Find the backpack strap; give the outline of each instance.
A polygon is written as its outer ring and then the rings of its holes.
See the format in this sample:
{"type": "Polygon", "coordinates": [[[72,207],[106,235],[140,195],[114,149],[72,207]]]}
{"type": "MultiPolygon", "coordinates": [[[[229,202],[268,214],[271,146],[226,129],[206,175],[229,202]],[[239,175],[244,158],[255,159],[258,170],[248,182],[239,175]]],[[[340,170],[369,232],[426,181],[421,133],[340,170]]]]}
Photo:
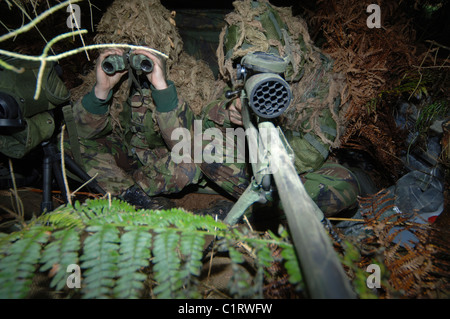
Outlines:
{"type": "Polygon", "coordinates": [[[84,167],[82,159],[81,154],[77,131],[72,111],[72,105],[70,104],[62,107],[63,114],[69,136],[69,140],[73,157],[76,163],[84,170],[84,167]]]}

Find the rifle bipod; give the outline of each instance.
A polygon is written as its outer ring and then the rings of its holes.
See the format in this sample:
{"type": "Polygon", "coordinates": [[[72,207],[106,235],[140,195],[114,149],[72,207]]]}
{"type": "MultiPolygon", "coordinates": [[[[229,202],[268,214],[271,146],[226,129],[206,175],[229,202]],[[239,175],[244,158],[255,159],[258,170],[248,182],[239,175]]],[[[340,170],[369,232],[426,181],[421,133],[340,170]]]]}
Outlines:
{"type": "MultiPolygon", "coordinates": [[[[53,143],[48,141],[42,143],[44,153],[43,166],[43,192],[41,206],[41,213],[52,211],[53,209],[52,194],[51,196],[52,172],[54,176],[62,195],[63,199],[67,204],[67,192],[64,183],[61,164],[61,154],[53,143]]],[[[67,170],[71,172],[83,182],[91,180],[88,184],[88,188],[95,192],[103,195],[106,193],[98,184],[95,179],[92,179],[71,157],[66,154],[64,154],[65,165],[67,170]]]]}

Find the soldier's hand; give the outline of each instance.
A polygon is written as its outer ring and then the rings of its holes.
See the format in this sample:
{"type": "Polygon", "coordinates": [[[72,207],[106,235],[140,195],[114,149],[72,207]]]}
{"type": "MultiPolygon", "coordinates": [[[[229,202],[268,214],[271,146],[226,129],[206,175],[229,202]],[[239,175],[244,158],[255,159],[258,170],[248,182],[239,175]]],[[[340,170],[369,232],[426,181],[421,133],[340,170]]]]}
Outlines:
{"type": "Polygon", "coordinates": [[[241,110],[242,104],[241,105],[241,100],[242,99],[238,98],[228,107],[230,121],[234,124],[241,126],[243,126],[241,110]]]}
{"type": "Polygon", "coordinates": [[[106,99],[110,91],[119,81],[122,76],[127,73],[127,70],[121,71],[122,72],[117,72],[113,75],[109,75],[104,72],[102,68],[102,63],[105,58],[111,55],[123,55],[123,50],[116,48],[112,48],[106,50],[101,53],[98,59],[96,66],[96,84],[94,89],[96,97],[100,99],[106,99]]]}
{"type": "Polygon", "coordinates": [[[151,84],[158,90],[162,90],[168,88],[166,77],[166,70],[165,61],[161,58],[154,54],[148,51],[138,49],[133,52],[136,54],[141,54],[146,56],[152,60],[154,64],[152,72],[151,72],[146,75],[151,84]]]}

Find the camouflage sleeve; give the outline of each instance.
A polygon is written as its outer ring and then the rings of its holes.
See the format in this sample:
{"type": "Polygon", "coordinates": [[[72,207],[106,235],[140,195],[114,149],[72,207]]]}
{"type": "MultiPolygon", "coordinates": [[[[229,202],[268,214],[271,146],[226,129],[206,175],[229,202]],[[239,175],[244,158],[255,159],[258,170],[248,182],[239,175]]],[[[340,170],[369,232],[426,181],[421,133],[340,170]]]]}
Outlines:
{"type": "Polygon", "coordinates": [[[247,188],[249,179],[247,174],[245,161],[241,163],[233,160],[221,161],[206,161],[203,156],[206,147],[211,147],[213,143],[209,140],[203,138],[203,134],[207,128],[216,128],[221,131],[222,142],[222,150],[226,150],[227,142],[226,128],[232,127],[225,108],[230,101],[220,98],[212,102],[205,107],[205,111],[200,118],[196,118],[194,114],[188,105],[182,98],[178,98],[175,87],[171,84],[166,92],[158,92],[152,91],[152,95],[155,101],[156,107],[156,116],[161,133],[164,139],[172,151],[175,147],[179,150],[177,144],[184,142],[190,152],[187,157],[183,157],[183,160],[191,161],[199,166],[204,174],[215,183],[234,197],[239,197],[247,188]],[[163,103],[164,99],[159,99],[161,93],[166,94],[165,98],[166,103],[163,103]],[[180,135],[184,134],[180,142],[180,135]],[[191,139],[188,141],[184,141],[185,138],[191,139]],[[200,149],[200,154],[196,151],[200,149]]]}
{"type": "Polygon", "coordinates": [[[73,107],[73,114],[79,136],[87,139],[91,139],[99,137],[110,131],[109,118],[109,106],[112,96],[112,92],[111,90],[106,100],[98,99],[95,95],[93,88],[90,93],[86,94],[83,98],[75,103],[73,107]]]}

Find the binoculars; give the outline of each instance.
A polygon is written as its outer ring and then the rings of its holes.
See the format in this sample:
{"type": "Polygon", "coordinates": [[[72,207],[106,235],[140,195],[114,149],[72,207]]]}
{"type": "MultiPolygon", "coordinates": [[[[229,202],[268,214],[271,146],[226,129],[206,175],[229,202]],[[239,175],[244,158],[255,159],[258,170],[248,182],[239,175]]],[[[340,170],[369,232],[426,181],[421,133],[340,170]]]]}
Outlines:
{"type": "Polygon", "coordinates": [[[102,64],[102,68],[105,73],[109,75],[122,71],[128,68],[129,64],[135,71],[141,71],[145,73],[150,73],[153,69],[153,61],[145,55],[139,54],[127,53],[123,55],[110,55],[103,60],[102,64]]]}

